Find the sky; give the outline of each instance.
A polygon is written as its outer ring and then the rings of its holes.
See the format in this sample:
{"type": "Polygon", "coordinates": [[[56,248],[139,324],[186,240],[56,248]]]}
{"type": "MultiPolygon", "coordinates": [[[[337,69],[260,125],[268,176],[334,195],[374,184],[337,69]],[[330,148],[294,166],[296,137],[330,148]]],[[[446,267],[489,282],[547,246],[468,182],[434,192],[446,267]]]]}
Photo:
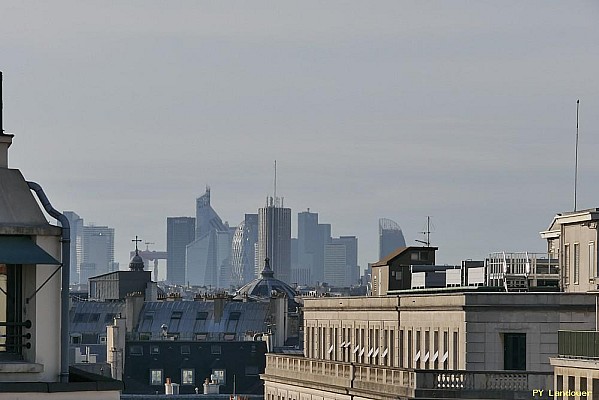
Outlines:
{"type": "Polygon", "coordinates": [[[255,213],[273,192],[273,162],[277,160],[277,193],[295,216],[292,231],[295,237],[297,213],[308,208],[332,226],[332,235],[357,235],[361,267],[378,260],[378,218],[389,218],[400,224],[409,245],[416,245],[430,215],[433,227],[430,242],[438,247],[437,264],[453,264],[465,259],[480,259],[495,251],[543,252],[546,247],[538,233],[547,228],[556,213],[574,210],[576,100],[580,98],[578,193],[577,209],[599,207],[599,156],[599,92],[599,1],[581,1],[180,1],[143,1],[0,1],[0,69],[3,73],[4,131],[16,135],[9,151],[9,165],[43,186],[55,209],[76,211],[87,223],[115,227],[115,259],[126,269],[135,234],[156,250],[166,249],[166,217],[195,215],[195,200],[209,184],[213,208],[231,225],[239,224],[245,213],[255,213]]]}

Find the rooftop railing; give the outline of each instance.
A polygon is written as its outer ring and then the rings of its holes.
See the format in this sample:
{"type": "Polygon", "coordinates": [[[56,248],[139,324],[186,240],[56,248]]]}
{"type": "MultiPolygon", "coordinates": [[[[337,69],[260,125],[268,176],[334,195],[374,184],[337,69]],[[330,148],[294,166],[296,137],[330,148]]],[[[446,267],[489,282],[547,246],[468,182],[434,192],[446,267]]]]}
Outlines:
{"type": "Polygon", "coordinates": [[[570,331],[562,330],[558,332],[558,354],[560,357],[573,358],[599,358],[599,332],[595,331],[570,331]]]}

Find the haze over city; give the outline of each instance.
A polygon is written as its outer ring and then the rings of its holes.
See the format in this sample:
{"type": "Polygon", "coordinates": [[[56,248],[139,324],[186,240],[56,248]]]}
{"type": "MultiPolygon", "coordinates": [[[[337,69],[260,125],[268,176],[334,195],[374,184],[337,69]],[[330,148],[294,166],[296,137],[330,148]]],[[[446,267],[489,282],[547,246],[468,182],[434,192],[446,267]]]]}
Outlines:
{"type": "Polygon", "coordinates": [[[131,2],[124,3],[36,2],[3,2],[0,6],[0,68],[4,73],[4,130],[15,135],[9,158],[31,180],[42,182],[53,203],[79,214],[89,222],[116,228],[115,257],[125,269],[135,234],[154,244],[153,249],[166,249],[166,216],[194,216],[195,198],[211,185],[213,206],[223,219],[236,226],[246,213],[255,213],[273,191],[273,160],[278,162],[278,192],[294,215],[307,209],[319,213],[321,222],[332,224],[334,235],[357,235],[361,267],[377,259],[377,221],[382,216],[399,222],[409,244],[415,244],[430,214],[434,225],[432,244],[439,247],[439,263],[457,263],[464,258],[483,258],[491,251],[542,251],[546,245],[537,233],[547,227],[555,213],[573,209],[574,147],[577,99],[581,100],[578,209],[599,206],[599,160],[594,156],[599,148],[599,84],[596,76],[599,69],[599,5],[592,1],[564,2],[323,2],[279,3],[131,2]]]}

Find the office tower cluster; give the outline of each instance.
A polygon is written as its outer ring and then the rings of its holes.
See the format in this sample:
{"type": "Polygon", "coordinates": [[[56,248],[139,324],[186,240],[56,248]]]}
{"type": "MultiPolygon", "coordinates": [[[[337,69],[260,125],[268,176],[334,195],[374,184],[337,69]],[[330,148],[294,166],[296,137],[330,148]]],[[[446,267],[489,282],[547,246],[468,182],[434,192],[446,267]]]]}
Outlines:
{"type": "Polygon", "coordinates": [[[71,267],[70,274],[72,284],[86,284],[90,277],[118,270],[120,265],[114,261],[114,229],[107,226],[85,225],[83,219],[79,215],[72,211],[65,211],[64,214],[69,221],[71,232],[71,250],[70,263],[71,267]]]}
{"type": "Polygon", "coordinates": [[[309,211],[298,213],[298,238],[291,238],[291,209],[284,207],[282,198],[268,196],[264,207],[259,208],[257,213],[247,213],[239,225],[233,228],[223,221],[212,206],[209,186],[205,193],[196,199],[196,217],[167,217],[167,281],[172,284],[202,286],[215,289],[227,289],[239,287],[261,275],[267,257],[276,278],[291,284],[312,285],[325,282],[332,286],[350,286],[359,282],[359,269],[357,261],[357,237],[351,236],[331,237],[331,224],[319,224],[317,214],[309,211]]]}
{"type": "Polygon", "coordinates": [[[309,210],[298,213],[298,237],[292,240],[292,281],[302,285],[315,285],[321,283],[326,283],[332,286],[350,286],[356,284],[359,278],[359,269],[357,261],[357,238],[353,236],[342,236],[334,239],[331,235],[331,225],[318,223],[318,214],[309,210]]]}

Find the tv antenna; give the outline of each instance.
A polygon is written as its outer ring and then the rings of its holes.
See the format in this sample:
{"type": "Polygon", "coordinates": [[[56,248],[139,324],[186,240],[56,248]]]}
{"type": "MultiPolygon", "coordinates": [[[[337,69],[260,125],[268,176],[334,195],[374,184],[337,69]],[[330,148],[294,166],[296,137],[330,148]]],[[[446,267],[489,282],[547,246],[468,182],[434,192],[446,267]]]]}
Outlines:
{"type": "Polygon", "coordinates": [[[418,232],[424,235],[425,239],[426,240],[420,240],[416,239],[415,241],[426,245],[426,247],[430,247],[430,232],[431,234],[430,225],[430,216],[427,216],[427,220],[426,231],[424,231],[418,232]]]}
{"type": "Polygon", "coordinates": [[[578,154],[579,132],[579,107],[580,101],[578,98],[577,102],[576,113],[576,130],[575,153],[575,169],[574,192],[574,211],[577,211],[577,186],[578,164],[578,154]]]}

